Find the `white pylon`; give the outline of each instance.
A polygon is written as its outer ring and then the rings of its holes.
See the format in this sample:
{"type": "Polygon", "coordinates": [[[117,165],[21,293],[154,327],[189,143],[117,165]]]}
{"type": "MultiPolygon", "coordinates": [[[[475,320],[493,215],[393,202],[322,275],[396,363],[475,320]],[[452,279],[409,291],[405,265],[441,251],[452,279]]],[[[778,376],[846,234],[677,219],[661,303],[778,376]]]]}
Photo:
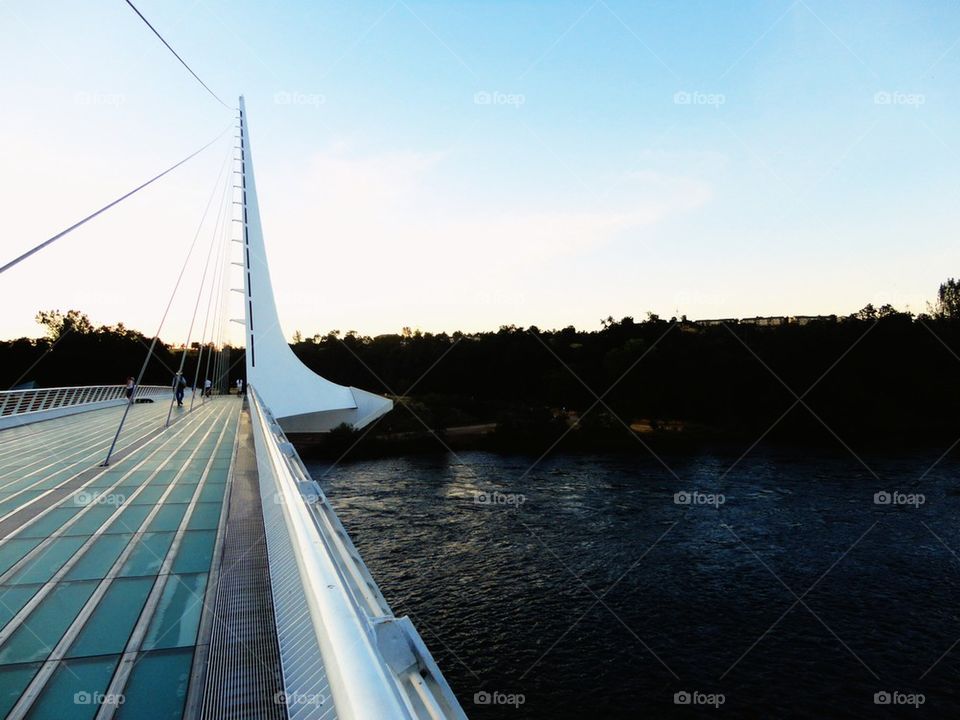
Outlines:
{"type": "Polygon", "coordinates": [[[265,250],[252,163],[244,100],[242,95],[239,100],[241,180],[242,209],[246,363],[247,379],[286,432],[324,432],[345,423],[355,428],[361,428],[389,411],[393,404],[391,400],[365,391],[332,383],[309,369],[296,356],[288,345],[279,322],[265,250]]]}

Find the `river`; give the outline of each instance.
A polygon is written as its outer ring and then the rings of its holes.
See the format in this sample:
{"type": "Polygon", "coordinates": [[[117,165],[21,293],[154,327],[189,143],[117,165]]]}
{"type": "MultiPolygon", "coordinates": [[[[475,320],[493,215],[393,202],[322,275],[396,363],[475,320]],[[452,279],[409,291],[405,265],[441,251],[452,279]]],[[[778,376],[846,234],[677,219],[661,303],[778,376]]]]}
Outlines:
{"type": "Polygon", "coordinates": [[[943,450],[868,457],[800,450],[754,451],[735,464],[739,453],[720,451],[693,455],[654,457],[561,455],[544,459],[476,452],[308,465],[332,502],[397,616],[409,614],[471,718],[828,717],[960,716],[960,561],[958,462],[946,459],[930,469],[943,450]]]}

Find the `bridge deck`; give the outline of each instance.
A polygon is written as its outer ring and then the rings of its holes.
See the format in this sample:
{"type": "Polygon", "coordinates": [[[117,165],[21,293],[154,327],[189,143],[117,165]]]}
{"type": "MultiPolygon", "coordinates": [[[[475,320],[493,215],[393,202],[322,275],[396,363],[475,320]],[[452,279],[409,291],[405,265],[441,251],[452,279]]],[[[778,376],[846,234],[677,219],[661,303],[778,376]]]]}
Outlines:
{"type": "Polygon", "coordinates": [[[157,432],[167,413],[166,402],[133,406],[120,443],[128,449],[108,468],[99,468],[123,408],[99,410],[0,432],[0,718],[180,718],[184,712],[202,612],[212,597],[208,583],[225,517],[223,508],[242,404],[232,397],[212,400],[188,415],[175,408],[177,422],[164,432],[157,432]]]}

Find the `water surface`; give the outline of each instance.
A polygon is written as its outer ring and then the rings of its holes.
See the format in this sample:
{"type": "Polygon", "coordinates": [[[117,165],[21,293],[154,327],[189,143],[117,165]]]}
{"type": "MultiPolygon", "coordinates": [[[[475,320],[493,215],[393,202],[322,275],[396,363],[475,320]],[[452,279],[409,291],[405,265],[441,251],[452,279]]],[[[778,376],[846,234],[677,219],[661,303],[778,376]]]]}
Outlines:
{"type": "Polygon", "coordinates": [[[958,463],[947,459],[930,469],[943,450],[886,457],[792,451],[754,451],[730,470],[738,454],[722,452],[682,457],[555,456],[534,465],[536,458],[478,453],[311,465],[396,614],[409,614],[471,718],[770,717],[845,718],[959,716],[960,700],[960,548],[958,463]],[[876,692],[925,694],[921,708],[874,704],[876,692]],[[722,707],[675,705],[677,692],[723,694],[722,707]],[[677,504],[676,492],[712,493],[714,504],[677,504]],[[900,492],[913,504],[876,504],[877,491],[900,492]],[[522,706],[485,704],[481,693],[516,702],[522,694],[522,706]]]}

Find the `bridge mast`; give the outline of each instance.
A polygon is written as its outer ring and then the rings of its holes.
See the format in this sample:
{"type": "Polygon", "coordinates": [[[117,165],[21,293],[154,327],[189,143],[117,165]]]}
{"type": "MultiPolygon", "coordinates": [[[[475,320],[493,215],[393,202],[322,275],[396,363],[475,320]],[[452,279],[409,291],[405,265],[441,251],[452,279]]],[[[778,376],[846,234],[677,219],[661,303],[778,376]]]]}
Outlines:
{"type": "Polygon", "coordinates": [[[265,248],[256,190],[244,98],[239,99],[239,149],[242,166],[239,202],[242,210],[244,290],[244,303],[247,382],[251,384],[286,432],[325,432],[343,423],[360,429],[392,409],[392,400],[365,391],[332,383],[309,369],[293,353],[282,331],[275,302],[265,248]]]}

